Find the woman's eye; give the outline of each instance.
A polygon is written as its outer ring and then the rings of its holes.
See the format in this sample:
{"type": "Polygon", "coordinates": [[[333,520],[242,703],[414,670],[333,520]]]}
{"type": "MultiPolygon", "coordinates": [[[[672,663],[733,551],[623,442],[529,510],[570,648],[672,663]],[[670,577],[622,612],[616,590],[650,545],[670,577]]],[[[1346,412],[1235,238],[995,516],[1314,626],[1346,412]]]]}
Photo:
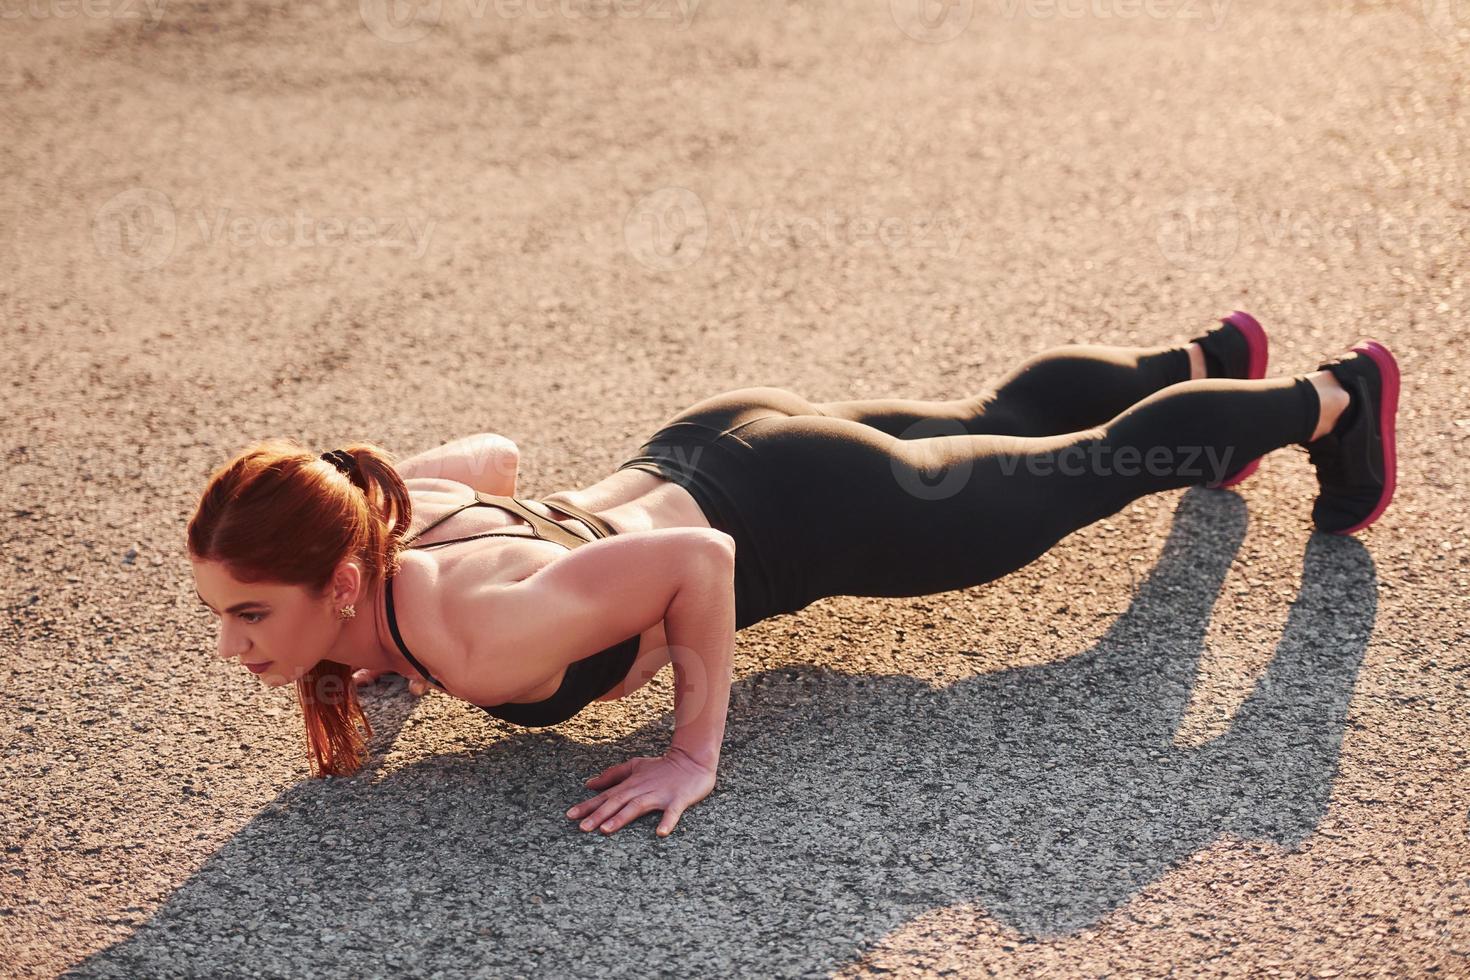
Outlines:
{"type": "Polygon", "coordinates": [[[241,618],[248,624],[253,625],[259,622],[263,618],[263,614],[251,613],[241,613],[241,618]]]}

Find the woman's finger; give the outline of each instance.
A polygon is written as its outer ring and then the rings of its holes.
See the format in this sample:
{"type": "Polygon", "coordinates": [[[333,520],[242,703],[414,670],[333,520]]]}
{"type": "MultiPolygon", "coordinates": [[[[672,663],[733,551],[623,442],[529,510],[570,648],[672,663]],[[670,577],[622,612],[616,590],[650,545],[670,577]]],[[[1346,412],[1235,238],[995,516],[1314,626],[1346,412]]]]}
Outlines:
{"type": "Polygon", "coordinates": [[[599,789],[605,788],[612,782],[620,781],[631,773],[635,759],[631,759],[608,768],[601,773],[586,780],[584,784],[590,788],[599,789]]]}
{"type": "Polygon", "coordinates": [[[619,810],[626,801],[627,796],[622,794],[615,796],[608,795],[597,808],[590,808],[579,823],[579,828],[585,831],[593,831],[603,822],[619,810]]]}
{"type": "Polygon", "coordinates": [[[599,827],[602,832],[609,834],[616,832],[628,823],[648,812],[658,809],[657,805],[646,796],[638,796],[629,801],[611,817],[603,820],[599,827]]]}
{"type": "Polygon", "coordinates": [[[353,680],[358,686],[373,683],[382,672],[364,668],[356,671],[351,675],[353,680]]]}
{"type": "Polygon", "coordinates": [[[622,791],[621,789],[609,795],[602,804],[579,823],[581,829],[589,831],[596,829],[611,819],[628,803],[641,798],[635,793],[622,791]]]}
{"type": "Polygon", "coordinates": [[[661,837],[668,836],[674,829],[685,807],[673,804],[664,809],[663,815],[658,825],[656,833],[661,837]]]}
{"type": "Polygon", "coordinates": [[[590,812],[607,799],[610,792],[609,790],[574,805],[567,812],[567,818],[572,819],[577,819],[590,812]]]}

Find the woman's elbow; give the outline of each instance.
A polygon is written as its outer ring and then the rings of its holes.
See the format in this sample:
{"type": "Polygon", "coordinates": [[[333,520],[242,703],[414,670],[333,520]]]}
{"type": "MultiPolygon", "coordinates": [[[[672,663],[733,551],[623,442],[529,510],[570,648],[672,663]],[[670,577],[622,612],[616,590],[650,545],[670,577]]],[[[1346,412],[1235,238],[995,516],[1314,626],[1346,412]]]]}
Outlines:
{"type": "Polygon", "coordinates": [[[717,562],[722,565],[728,564],[733,567],[736,554],[736,545],[732,536],[725,532],[711,527],[703,538],[708,544],[708,554],[717,562]]]}

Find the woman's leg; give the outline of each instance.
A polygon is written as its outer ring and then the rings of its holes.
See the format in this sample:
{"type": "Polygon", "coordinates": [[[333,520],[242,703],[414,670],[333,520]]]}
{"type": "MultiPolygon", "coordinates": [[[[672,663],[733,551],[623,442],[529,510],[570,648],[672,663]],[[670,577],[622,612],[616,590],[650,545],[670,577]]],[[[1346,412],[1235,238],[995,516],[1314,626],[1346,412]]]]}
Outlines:
{"type": "MultiPolygon", "coordinates": [[[[1215,378],[1175,382],[1143,398],[1102,424],[1068,433],[1039,436],[967,434],[901,439],[868,423],[813,414],[765,418],[742,425],[740,438],[754,449],[762,469],[781,480],[780,492],[760,501],[758,517],[780,549],[774,561],[780,611],[793,611],[824,595],[915,596],[968,587],[990,581],[1027,564],[1071,532],[1113,514],[1145,494],[1210,482],[1247,460],[1312,438],[1321,405],[1312,381],[1299,376],[1258,380],[1215,378]]],[[[1129,388],[1124,377],[1103,398],[1129,388]]]]}
{"type": "Polygon", "coordinates": [[[1044,436],[1072,432],[1102,423],[1158,390],[1191,377],[1188,344],[1151,347],[1091,345],[1065,345],[1040,352],[1010,372],[997,385],[969,398],[946,401],[895,399],[851,400],[813,403],[819,413],[872,426],[899,439],[912,439],[951,434],[1044,436]]]}

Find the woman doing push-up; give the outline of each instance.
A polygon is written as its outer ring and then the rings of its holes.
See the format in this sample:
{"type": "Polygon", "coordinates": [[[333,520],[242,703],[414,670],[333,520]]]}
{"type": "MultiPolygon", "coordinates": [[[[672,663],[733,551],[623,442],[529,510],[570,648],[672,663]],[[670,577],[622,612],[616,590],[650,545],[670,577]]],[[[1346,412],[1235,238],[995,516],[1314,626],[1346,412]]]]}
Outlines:
{"type": "Polygon", "coordinates": [[[1348,535],[1381,516],[1394,492],[1398,368],[1385,344],[1367,339],[1302,374],[1266,379],[1267,336],[1255,319],[1238,311],[1184,344],[1153,347],[1069,345],[1038,353],[977,395],[950,401],[890,399],[813,402],[780,387],[749,387],[709,397],[672,417],[612,474],[584,489],[559,491],[540,500],[516,497],[516,447],[500,435],[471,436],[400,462],[370,442],[316,455],[292,440],[267,440],[242,452],[212,475],[188,527],[187,545],[199,597],[221,619],[217,650],[274,686],[296,684],[315,774],[349,774],[360,766],[370,731],[355,686],[392,671],[471,703],[512,724],[543,727],[567,720],[593,701],[624,697],[673,664],[675,728],[666,753],[624,761],[586,781],[594,794],[566,811],[582,830],[611,833],[646,813],[661,812],[657,834],[670,833],[685,810],[712,792],[726,723],[736,630],[831,596],[913,597],[984,584],[1028,564],[1064,537],[1152,493],[1192,486],[1229,487],[1249,477],[1263,455],[1290,445],[1305,446],[1320,484],[1311,515],[1318,530],[1348,535]]]}

